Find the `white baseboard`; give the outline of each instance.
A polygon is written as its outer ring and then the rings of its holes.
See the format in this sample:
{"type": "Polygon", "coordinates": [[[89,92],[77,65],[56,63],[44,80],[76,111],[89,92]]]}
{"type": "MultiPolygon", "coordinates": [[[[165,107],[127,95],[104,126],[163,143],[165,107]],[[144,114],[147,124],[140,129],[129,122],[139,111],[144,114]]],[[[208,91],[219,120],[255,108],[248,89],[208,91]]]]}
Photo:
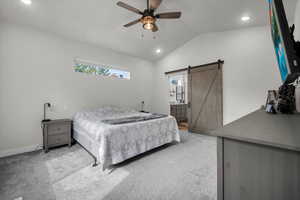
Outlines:
{"type": "Polygon", "coordinates": [[[28,146],[14,149],[10,149],[2,151],[0,151],[0,158],[1,158],[14,155],[30,152],[31,152],[35,151],[40,150],[42,149],[42,145],[38,144],[36,145],[28,146]]]}

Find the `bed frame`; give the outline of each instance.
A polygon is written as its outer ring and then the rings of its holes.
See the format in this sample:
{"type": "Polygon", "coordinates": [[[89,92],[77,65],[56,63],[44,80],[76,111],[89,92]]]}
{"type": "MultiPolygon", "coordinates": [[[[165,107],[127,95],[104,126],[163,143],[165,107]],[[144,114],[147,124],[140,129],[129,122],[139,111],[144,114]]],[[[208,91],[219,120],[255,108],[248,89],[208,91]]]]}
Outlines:
{"type": "Polygon", "coordinates": [[[79,144],[92,158],[93,158],[94,162],[92,165],[92,167],[94,167],[98,166],[98,164],[97,157],[95,156],[81,144],[77,141],[74,139],[78,145],[79,144]]]}

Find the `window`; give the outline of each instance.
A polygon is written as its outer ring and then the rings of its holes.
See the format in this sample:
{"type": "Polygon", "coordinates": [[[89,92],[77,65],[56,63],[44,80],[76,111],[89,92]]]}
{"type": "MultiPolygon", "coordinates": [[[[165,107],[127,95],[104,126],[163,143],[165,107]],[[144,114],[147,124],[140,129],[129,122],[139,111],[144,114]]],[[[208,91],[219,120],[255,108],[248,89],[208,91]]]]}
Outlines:
{"type": "Polygon", "coordinates": [[[96,64],[91,64],[80,62],[75,62],[75,64],[74,68],[75,72],[80,72],[95,75],[99,75],[113,77],[130,80],[130,72],[116,69],[113,69],[107,66],[96,64]]]}

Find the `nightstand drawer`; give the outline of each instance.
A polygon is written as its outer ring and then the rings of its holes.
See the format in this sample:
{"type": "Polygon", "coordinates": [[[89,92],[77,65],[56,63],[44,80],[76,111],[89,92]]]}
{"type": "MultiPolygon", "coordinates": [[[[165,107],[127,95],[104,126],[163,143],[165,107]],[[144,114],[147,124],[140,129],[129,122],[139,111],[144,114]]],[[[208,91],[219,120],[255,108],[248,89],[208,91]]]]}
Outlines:
{"type": "Polygon", "coordinates": [[[51,147],[59,145],[68,144],[69,138],[70,137],[68,133],[67,132],[59,135],[52,135],[48,137],[48,146],[51,147]]]}
{"type": "Polygon", "coordinates": [[[48,126],[48,134],[50,135],[54,135],[61,134],[65,132],[69,132],[71,127],[71,125],[69,123],[65,124],[61,124],[57,123],[59,124],[52,124],[48,126]]]}

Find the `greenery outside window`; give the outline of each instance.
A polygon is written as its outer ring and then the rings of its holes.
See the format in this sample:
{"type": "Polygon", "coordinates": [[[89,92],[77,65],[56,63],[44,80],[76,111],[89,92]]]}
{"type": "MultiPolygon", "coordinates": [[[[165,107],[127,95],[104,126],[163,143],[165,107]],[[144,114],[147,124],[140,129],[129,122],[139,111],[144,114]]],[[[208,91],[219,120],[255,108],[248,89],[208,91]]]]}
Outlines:
{"type": "Polygon", "coordinates": [[[74,68],[75,72],[79,72],[84,73],[95,75],[100,75],[105,76],[118,78],[130,80],[130,72],[122,70],[117,69],[113,69],[109,67],[103,65],[93,64],[79,63],[75,63],[74,68]]]}

